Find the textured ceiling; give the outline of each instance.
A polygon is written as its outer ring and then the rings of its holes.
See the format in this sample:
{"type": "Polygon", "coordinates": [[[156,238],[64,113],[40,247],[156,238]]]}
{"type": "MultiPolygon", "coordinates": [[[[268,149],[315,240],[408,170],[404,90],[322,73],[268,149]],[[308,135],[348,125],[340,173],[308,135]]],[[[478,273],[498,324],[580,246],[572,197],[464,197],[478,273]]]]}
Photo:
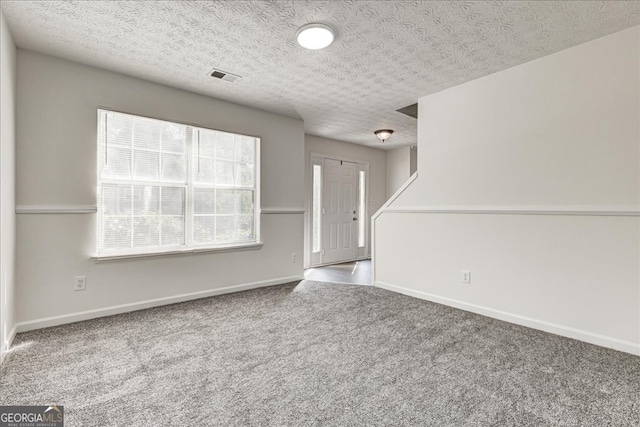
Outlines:
{"type": "Polygon", "coordinates": [[[621,30],[640,23],[640,3],[619,1],[534,1],[489,2],[463,1],[447,2],[389,1],[1,1],[2,9],[18,46],[254,107],[304,119],[307,133],[380,148],[390,148],[416,143],[416,120],[394,111],[416,102],[419,97],[621,30]],[[312,21],[330,24],[338,33],[334,44],[322,51],[307,51],[295,43],[296,29],[312,21]],[[214,67],[243,76],[242,80],[232,84],[211,78],[206,74],[214,67]],[[396,132],[383,146],[372,133],[378,128],[391,128],[396,132]]]}

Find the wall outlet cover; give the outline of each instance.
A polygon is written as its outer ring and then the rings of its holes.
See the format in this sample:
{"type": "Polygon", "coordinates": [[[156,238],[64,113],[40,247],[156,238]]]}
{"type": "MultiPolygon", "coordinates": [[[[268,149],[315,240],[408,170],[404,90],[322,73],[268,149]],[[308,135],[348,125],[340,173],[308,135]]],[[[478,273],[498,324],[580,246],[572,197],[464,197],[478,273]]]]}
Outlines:
{"type": "Polygon", "coordinates": [[[74,280],[74,290],[77,291],[82,291],[86,290],[87,278],[87,276],[76,276],[74,280]]]}
{"type": "Polygon", "coordinates": [[[464,270],[461,273],[461,279],[462,283],[469,284],[471,279],[470,276],[470,271],[464,270]]]}

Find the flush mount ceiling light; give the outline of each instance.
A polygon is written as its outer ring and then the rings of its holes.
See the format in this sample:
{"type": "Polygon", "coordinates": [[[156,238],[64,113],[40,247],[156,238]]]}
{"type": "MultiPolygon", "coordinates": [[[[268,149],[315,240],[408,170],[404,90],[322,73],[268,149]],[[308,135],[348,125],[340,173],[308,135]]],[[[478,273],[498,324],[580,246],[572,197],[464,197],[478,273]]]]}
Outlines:
{"type": "Polygon", "coordinates": [[[383,142],[384,142],[392,135],[394,131],[390,129],[381,129],[374,132],[374,134],[383,142]]]}
{"type": "Polygon", "coordinates": [[[307,49],[314,50],[322,49],[327,47],[334,41],[334,32],[332,28],[327,25],[317,23],[313,23],[304,26],[299,29],[296,36],[298,44],[307,49]]]}

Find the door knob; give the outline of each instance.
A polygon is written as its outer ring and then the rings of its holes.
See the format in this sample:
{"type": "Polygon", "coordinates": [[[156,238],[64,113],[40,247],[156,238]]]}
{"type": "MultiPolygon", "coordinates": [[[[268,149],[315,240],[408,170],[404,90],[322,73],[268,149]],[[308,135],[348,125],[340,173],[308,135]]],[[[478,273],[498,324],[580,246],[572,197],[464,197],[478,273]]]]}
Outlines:
{"type": "Polygon", "coordinates": [[[357,221],[357,217],[353,217],[353,221],[357,221]]]}

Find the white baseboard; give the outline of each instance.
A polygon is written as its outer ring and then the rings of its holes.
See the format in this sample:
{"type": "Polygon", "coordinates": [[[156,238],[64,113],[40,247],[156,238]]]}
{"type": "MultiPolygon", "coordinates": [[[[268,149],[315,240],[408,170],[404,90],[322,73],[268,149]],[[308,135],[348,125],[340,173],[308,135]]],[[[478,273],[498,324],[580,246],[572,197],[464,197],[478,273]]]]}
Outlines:
{"type": "Polygon", "coordinates": [[[0,366],[4,361],[4,360],[10,349],[13,343],[13,341],[17,332],[17,327],[18,326],[14,325],[5,341],[0,344],[2,344],[0,350],[0,366]]]}
{"type": "Polygon", "coordinates": [[[566,337],[640,356],[640,344],[622,340],[569,327],[539,320],[518,315],[449,298],[443,297],[420,291],[406,288],[394,285],[380,281],[376,281],[374,286],[395,292],[441,304],[519,325],[566,337]]]}
{"type": "Polygon", "coordinates": [[[182,302],[219,295],[237,292],[282,284],[296,281],[303,280],[303,276],[292,276],[269,280],[237,285],[173,296],[108,307],[92,310],[45,318],[22,322],[17,323],[14,329],[14,334],[38,329],[103,317],[150,308],[182,302]]]}

